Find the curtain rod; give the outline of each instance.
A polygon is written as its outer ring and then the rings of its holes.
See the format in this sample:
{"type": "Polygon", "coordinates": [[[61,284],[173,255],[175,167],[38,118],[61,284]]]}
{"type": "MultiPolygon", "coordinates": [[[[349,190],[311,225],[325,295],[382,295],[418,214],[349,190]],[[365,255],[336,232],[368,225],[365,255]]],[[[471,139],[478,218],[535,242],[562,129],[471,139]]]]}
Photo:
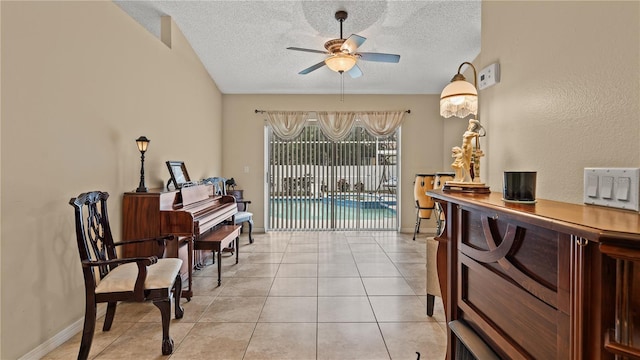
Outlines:
{"type": "MultiPolygon", "coordinates": [[[[255,109],[255,113],[257,114],[258,113],[262,113],[260,114],[267,112],[267,110],[261,110],[255,109]]],[[[405,110],[406,113],[410,114],[411,112],[410,108],[409,110],[405,110]]]]}

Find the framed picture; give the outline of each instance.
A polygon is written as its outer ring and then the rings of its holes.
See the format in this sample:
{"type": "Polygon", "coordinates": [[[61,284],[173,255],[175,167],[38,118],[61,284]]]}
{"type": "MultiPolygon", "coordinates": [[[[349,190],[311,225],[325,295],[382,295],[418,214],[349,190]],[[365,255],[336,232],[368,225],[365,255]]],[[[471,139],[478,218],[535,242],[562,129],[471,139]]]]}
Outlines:
{"type": "Polygon", "coordinates": [[[171,177],[167,186],[168,187],[170,183],[173,183],[175,188],[180,189],[184,184],[192,182],[191,181],[185,165],[183,161],[166,161],[167,166],[171,177]]]}

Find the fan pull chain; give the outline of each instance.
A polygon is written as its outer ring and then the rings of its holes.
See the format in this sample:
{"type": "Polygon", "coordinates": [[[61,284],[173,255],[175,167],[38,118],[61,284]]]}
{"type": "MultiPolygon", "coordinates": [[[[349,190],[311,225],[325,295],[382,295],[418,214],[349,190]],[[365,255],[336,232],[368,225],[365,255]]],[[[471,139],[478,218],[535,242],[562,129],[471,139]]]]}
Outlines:
{"type": "Polygon", "coordinates": [[[341,78],[341,97],[340,101],[343,102],[344,102],[344,72],[342,71],[340,72],[341,78]]]}

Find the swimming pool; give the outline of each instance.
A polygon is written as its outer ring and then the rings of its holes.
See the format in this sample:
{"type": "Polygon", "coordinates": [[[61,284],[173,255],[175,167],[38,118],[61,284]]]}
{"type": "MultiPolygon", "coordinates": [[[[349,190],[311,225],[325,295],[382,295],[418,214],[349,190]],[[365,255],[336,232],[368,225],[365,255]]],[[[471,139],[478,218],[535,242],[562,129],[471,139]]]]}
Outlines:
{"type": "Polygon", "coordinates": [[[396,229],[397,218],[395,197],[381,197],[374,194],[339,194],[332,196],[327,196],[320,199],[304,198],[276,198],[270,200],[269,213],[270,229],[360,229],[364,228],[389,230],[396,229]]]}
{"type": "MultiPolygon", "coordinates": [[[[333,200],[337,206],[341,206],[355,208],[359,207],[363,209],[376,209],[380,208],[389,209],[391,205],[395,206],[396,204],[395,197],[384,197],[380,195],[370,194],[340,194],[336,195],[328,195],[322,199],[323,203],[330,205],[333,200]]],[[[392,209],[395,213],[395,208],[392,209]]]]}

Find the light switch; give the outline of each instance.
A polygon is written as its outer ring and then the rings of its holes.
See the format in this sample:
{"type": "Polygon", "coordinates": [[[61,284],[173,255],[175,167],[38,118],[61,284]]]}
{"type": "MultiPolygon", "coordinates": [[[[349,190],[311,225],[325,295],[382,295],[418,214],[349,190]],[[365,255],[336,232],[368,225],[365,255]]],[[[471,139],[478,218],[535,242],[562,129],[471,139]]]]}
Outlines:
{"type": "Polygon", "coordinates": [[[603,168],[584,168],[583,185],[583,200],[585,204],[636,211],[640,211],[640,168],[603,168]]]}
{"type": "Polygon", "coordinates": [[[625,201],[629,201],[629,195],[631,180],[629,177],[619,177],[617,183],[616,197],[618,200],[625,201]]]}
{"type": "Polygon", "coordinates": [[[601,193],[601,197],[604,199],[612,199],[613,195],[613,180],[614,180],[612,176],[602,176],[601,193]]]}
{"type": "Polygon", "coordinates": [[[586,192],[588,197],[593,198],[597,198],[598,192],[598,176],[594,174],[588,174],[587,177],[586,192]]]}

